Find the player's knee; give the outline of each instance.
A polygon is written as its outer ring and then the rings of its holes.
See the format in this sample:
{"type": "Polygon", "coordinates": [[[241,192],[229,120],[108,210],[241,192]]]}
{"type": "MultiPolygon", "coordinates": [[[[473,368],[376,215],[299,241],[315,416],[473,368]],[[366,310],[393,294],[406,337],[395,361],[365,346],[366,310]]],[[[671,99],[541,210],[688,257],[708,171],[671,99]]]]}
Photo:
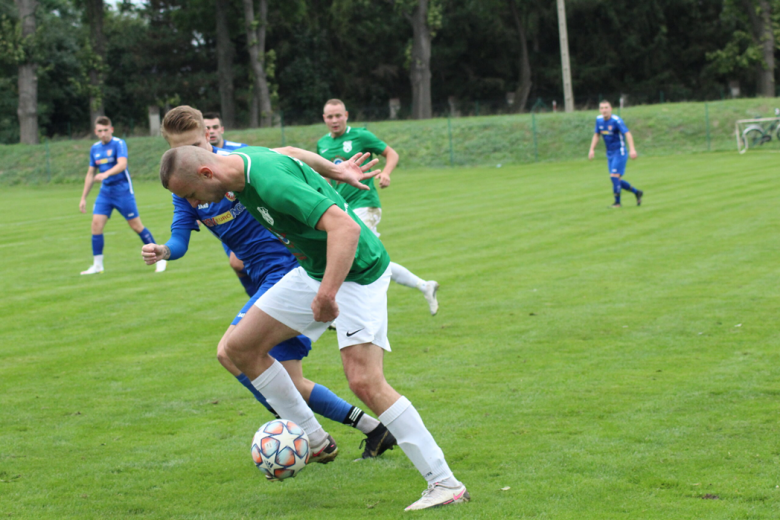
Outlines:
{"type": "Polygon", "coordinates": [[[220,363],[225,366],[232,363],[227,353],[226,348],[226,342],[227,344],[225,337],[219,343],[217,349],[217,358],[220,363]]]}

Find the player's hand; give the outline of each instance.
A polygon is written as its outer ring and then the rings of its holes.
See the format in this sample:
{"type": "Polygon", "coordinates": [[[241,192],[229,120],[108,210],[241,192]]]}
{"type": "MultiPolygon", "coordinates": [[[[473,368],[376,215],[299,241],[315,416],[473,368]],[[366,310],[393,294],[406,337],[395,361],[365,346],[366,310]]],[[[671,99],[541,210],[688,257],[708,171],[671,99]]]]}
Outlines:
{"type": "Polygon", "coordinates": [[[99,175],[95,175],[93,179],[96,182],[101,182],[103,181],[108,177],[104,174],[97,174],[99,175]]]}
{"type": "Polygon", "coordinates": [[[632,159],[636,159],[638,156],[638,152],[637,154],[636,150],[630,150],[629,155],[629,157],[632,159]]]}
{"type": "Polygon", "coordinates": [[[79,204],[79,209],[81,213],[86,213],[86,200],[82,198],[79,204]]]}
{"type": "Polygon", "coordinates": [[[335,165],[335,175],[330,177],[339,182],[345,183],[362,190],[367,190],[371,189],[360,181],[372,178],[379,174],[381,170],[370,171],[370,169],[378,163],[378,159],[375,159],[361,166],[359,165],[365,160],[370,157],[370,153],[359,153],[348,160],[335,165]]]}
{"type": "Polygon", "coordinates": [[[165,260],[168,252],[168,248],[164,246],[156,244],[146,244],[142,246],[142,255],[144,262],[148,265],[152,265],[161,260],[165,260]]]}
{"type": "Polygon", "coordinates": [[[334,297],[325,296],[319,293],[318,293],[312,302],[311,307],[315,321],[320,322],[330,322],[334,320],[338,317],[339,313],[338,305],[334,297]]]}
{"type": "Polygon", "coordinates": [[[390,179],[390,175],[387,174],[383,172],[376,177],[379,181],[380,188],[384,189],[385,188],[389,187],[391,181],[390,179]]]}
{"type": "Polygon", "coordinates": [[[588,158],[589,160],[593,160],[595,156],[595,152],[594,150],[590,150],[588,156],[588,158]]]}

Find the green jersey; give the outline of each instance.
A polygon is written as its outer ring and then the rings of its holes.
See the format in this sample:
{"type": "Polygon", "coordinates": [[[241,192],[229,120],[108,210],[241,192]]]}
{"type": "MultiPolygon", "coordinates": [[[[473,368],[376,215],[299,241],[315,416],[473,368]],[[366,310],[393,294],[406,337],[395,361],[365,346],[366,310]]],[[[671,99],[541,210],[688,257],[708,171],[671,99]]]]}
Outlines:
{"type": "Polygon", "coordinates": [[[284,243],[311,277],[321,281],[325,272],[327,253],[327,232],[315,229],[322,215],[334,204],[348,213],[352,219],[361,225],[361,233],[352,266],[345,280],[367,285],[378,279],[388,267],[390,259],[388,254],[380,241],[347,206],[344,200],[325,179],[309,167],[297,160],[263,147],[247,147],[233,153],[243,159],[246,184],[242,192],[233,192],[254,218],[284,243]]]}
{"type": "MultiPolygon", "coordinates": [[[[339,163],[350,158],[358,153],[368,153],[381,155],[388,146],[373,134],[364,128],[347,127],[346,131],[340,136],[334,138],[328,133],[319,140],[317,146],[318,154],[332,162],[339,163]]],[[[337,184],[332,181],[336,189],[353,209],[365,207],[381,207],[378,193],[373,178],[362,181],[371,189],[365,191],[346,184],[337,184]]]]}

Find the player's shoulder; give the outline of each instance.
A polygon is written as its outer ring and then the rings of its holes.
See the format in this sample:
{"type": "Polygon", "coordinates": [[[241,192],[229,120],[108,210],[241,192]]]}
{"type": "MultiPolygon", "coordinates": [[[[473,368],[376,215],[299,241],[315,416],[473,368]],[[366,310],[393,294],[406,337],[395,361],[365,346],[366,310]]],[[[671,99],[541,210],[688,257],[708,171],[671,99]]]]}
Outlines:
{"type": "Polygon", "coordinates": [[[620,116],[613,115],[612,117],[617,121],[615,122],[624,122],[620,116]]]}
{"type": "Polygon", "coordinates": [[[117,137],[112,137],[112,141],[110,141],[114,144],[126,146],[126,142],[122,139],[117,137]]]}
{"type": "Polygon", "coordinates": [[[102,145],[102,141],[99,140],[97,141],[91,145],[91,149],[94,149],[102,145]]]}
{"type": "Polygon", "coordinates": [[[224,143],[225,147],[228,147],[236,149],[239,148],[249,147],[249,145],[248,144],[236,142],[225,140],[224,143]]]}
{"type": "Polygon", "coordinates": [[[603,122],[604,121],[604,117],[602,115],[598,115],[597,117],[596,115],[596,120],[599,121],[603,122]]]}

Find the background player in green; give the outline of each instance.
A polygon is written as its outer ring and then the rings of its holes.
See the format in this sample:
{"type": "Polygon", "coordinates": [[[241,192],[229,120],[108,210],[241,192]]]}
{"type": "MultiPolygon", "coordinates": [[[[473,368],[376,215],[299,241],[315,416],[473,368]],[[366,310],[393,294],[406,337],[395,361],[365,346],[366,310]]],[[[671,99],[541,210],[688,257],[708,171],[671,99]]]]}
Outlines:
{"type": "MultiPolygon", "coordinates": [[[[383,170],[377,177],[381,188],[387,188],[390,184],[390,176],[399,161],[398,153],[366,129],[347,126],[348,113],[343,102],[337,99],[331,99],[326,102],[323,111],[323,118],[330,131],[318,141],[317,149],[318,154],[337,164],[358,153],[366,153],[380,155],[386,158],[386,164],[383,170]]],[[[360,219],[379,237],[377,227],[381,219],[382,211],[378,193],[373,178],[362,181],[370,190],[361,190],[350,185],[333,183],[336,190],[360,219]]],[[[398,263],[390,262],[392,280],[402,285],[418,289],[426,297],[431,314],[435,315],[438,310],[437,292],[439,285],[436,281],[425,281],[398,263]]]]}
{"type": "Polygon", "coordinates": [[[193,146],[184,146],[167,151],[161,160],[160,175],[163,186],[194,205],[219,201],[231,190],[252,215],[287,246],[302,266],[292,270],[257,300],[227,340],[226,353],[279,414],[295,422],[305,430],[314,449],[328,441],[327,436],[280,363],[268,355],[271,348],[282,341],[303,334],[315,341],[334,321],[345,373],[352,391],[372,410],[395,437],[399,445],[429,484],[422,497],[406,508],[412,510],[465,502],[470,498],[465,486],[454,477],[439,447],[410,401],[401,395],[386,381],[383,371],[384,352],[391,350],[387,335],[387,288],[390,281],[389,256],[376,236],[347,206],[344,200],[323,177],[343,179],[349,170],[362,176],[359,165],[367,158],[362,154],[337,165],[313,154],[315,171],[300,161],[265,148],[249,147],[224,157],[193,146]]]}

